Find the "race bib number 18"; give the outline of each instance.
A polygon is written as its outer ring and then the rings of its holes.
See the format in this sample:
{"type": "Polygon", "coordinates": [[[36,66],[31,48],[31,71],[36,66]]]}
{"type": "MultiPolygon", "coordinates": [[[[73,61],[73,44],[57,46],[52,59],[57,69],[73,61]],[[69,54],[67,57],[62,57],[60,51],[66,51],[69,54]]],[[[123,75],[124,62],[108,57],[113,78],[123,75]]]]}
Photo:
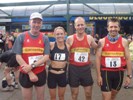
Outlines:
{"type": "Polygon", "coordinates": [[[81,52],[83,53],[79,52],[75,52],[74,55],[74,61],[77,62],[87,62],[88,60],[88,53],[86,52],[81,52]]]}
{"type": "Polygon", "coordinates": [[[106,67],[111,68],[117,68],[121,67],[121,59],[119,58],[112,58],[106,57],[105,60],[106,67]]]}

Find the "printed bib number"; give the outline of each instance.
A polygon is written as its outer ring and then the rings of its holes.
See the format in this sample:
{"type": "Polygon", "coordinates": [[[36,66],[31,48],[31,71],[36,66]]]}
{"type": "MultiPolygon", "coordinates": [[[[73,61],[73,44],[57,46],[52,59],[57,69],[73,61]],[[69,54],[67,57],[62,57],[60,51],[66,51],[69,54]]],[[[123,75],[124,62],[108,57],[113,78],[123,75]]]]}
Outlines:
{"type": "Polygon", "coordinates": [[[111,58],[107,57],[106,59],[105,57],[105,61],[106,67],[111,68],[117,68],[121,67],[121,59],[119,58],[111,58]]]}
{"type": "Polygon", "coordinates": [[[86,52],[81,52],[83,53],[79,52],[75,52],[74,55],[74,61],[77,62],[87,62],[88,60],[88,53],[86,52]]]}
{"type": "MultiPolygon", "coordinates": [[[[43,57],[43,55],[40,55],[36,56],[32,56],[28,57],[29,62],[29,66],[30,65],[37,61],[42,57],[43,57]]],[[[43,66],[45,64],[40,65],[43,66]]]]}
{"type": "Polygon", "coordinates": [[[55,53],[54,58],[54,60],[65,60],[66,57],[65,53],[55,53]]]}

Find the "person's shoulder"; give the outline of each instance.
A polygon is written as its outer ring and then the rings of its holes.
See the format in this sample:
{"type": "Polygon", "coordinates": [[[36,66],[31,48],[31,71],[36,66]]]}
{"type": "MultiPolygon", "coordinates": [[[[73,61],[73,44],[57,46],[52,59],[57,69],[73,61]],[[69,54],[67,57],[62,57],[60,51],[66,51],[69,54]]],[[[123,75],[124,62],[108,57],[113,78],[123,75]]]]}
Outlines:
{"type": "Polygon", "coordinates": [[[122,43],[123,47],[128,47],[129,44],[127,39],[126,39],[122,37],[122,43]]]}
{"type": "Polygon", "coordinates": [[[48,38],[48,36],[44,34],[43,33],[43,38],[48,38]]]}
{"type": "Polygon", "coordinates": [[[72,35],[70,35],[66,38],[69,39],[73,38],[74,34],[72,35]]]}
{"type": "Polygon", "coordinates": [[[87,38],[92,38],[94,37],[89,34],[87,34],[87,38]]]}
{"type": "Polygon", "coordinates": [[[50,42],[50,45],[54,45],[56,43],[54,42],[50,42]]]}
{"type": "Polygon", "coordinates": [[[50,49],[52,50],[54,48],[55,44],[55,42],[50,42],[50,49]]]}
{"type": "Polygon", "coordinates": [[[104,44],[105,42],[105,36],[104,38],[100,38],[98,42],[101,44],[104,44]]]}
{"type": "Polygon", "coordinates": [[[74,38],[73,40],[74,33],[73,35],[69,35],[66,40],[66,43],[70,45],[71,46],[73,42],[74,38]]]}
{"type": "Polygon", "coordinates": [[[122,42],[128,42],[128,40],[127,39],[122,37],[122,42]]]}
{"type": "Polygon", "coordinates": [[[69,35],[66,40],[66,42],[72,44],[70,42],[74,41],[73,40],[73,36],[75,35],[69,35]]]}
{"type": "Polygon", "coordinates": [[[99,40],[104,41],[106,37],[102,37],[104,38],[100,38],[99,40]]]}
{"type": "Polygon", "coordinates": [[[43,34],[43,40],[48,42],[49,40],[48,36],[47,36],[43,34]]]}
{"type": "Polygon", "coordinates": [[[18,36],[19,37],[24,37],[25,36],[25,32],[21,32],[23,33],[19,33],[18,36]]]}

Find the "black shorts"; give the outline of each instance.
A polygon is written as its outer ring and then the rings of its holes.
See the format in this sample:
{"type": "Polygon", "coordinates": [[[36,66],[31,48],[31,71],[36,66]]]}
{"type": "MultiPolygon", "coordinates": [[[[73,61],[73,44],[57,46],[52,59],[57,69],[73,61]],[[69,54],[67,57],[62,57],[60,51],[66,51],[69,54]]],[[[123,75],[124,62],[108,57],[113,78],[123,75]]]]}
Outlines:
{"type": "Polygon", "coordinates": [[[68,68],[68,81],[70,86],[73,87],[78,87],[79,85],[86,86],[92,86],[93,84],[93,79],[92,78],[90,65],[88,65],[80,67],[75,66],[70,64],[68,68]]]}
{"type": "Polygon", "coordinates": [[[16,55],[12,55],[12,57],[8,60],[7,65],[9,67],[18,67],[19,65],[17,61],[16,60],[16,55]]]}
{"type": "Polygon", "coordinates": [[[61,74],[57,74],[51,73],[49,70],[48,75],[47,83],[48,81],[47,85],[48,83],[48,88],[53,89],[57,87],[57,86],[62,87],[66,87],[67,83],[67,81],[66,72],[65,72],[61,74]]]}
{"type": "Polygon", "coordinates": [[[19,79],[20,85],[25,88],[29,88],[33,86],[33,85],[36,86],[43,86],[46,82],[46,70],[42,71],[41,73],[37,74],[38,78],[38,81],[36,82],[31,82],[29,78],[29,75],[27,74],[23,74],[25,73],[20,72],[19,79]]]}
{"type": "Polygon", "coordinates": [[[101,75],[103,80],[103,85],[101,87],[101,91],[107,91],[105,92],[110,91],[113,89],[119,91],[121,88],[123,82],[124,72],[122,71],[101,71],[101,75]]]}

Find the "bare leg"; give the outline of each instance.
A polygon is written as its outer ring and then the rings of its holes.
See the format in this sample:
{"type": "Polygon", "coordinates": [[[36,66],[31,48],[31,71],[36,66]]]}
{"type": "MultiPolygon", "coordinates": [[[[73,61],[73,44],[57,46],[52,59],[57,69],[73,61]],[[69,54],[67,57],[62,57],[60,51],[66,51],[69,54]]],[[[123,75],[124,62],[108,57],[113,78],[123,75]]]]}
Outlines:
{"type": "Polygon", "coordinates": [[[44,100],[45,87],[45,85],[38,87],[37,86],[35,87],[37,99],[35,100],[44,100]]]}
{"type": "Polygon", "coordinates": [[[72,88],[71,86],[71,90],[72,100],[77,100],[79,91],[79,87],[75,88],[72,88]]]}
{"type": "Polygon", "coordinates": [[[19,69],[18,68],[14,68],[15,80],[16,84],[17,83],[19,82],[18,78],[19,80],[19,69]]]}
{"type": "Polygon", "coordinates": [[[112,89],[111,96],[111,100],[115,100],[116,96],[118,92],[119,91],[113,90],[112,89]]]}
{"type": "Polygon", "coordinates": [[[111,91],[109,92],[102,92],[103,100],[111,100],[111,91]]]}
{"type": "Polygon", "coordinates": [[[88,87],[84,87],[85,94],[86,100],[92,100],[92,86],[86,86],[88,87]]]}
{"type": "Polygon", "coordinates": [[[33,88],[25,88],[21,87],[23,100],[32,100],[32,92],[33,88]]]}
{"type": "Polygon", "coordinates": [[[56,100],[56,88],[52,89],[49,89],[50,95],[50,100],[56,100]]]}
{"type": "Polygon", "coordinates": [[[58,87],[58,92],[59,100],[64,100],[64,96],[66,88],[67,87],[58,87]]]}
{"type": "Polygon", "coordinates": [[[4,72],[5,78],[6,76],[6,80],[9,86],[10,85],[12,84],[12,76],[11,78],[10,73],[11,69],[9,67],[5,67],[4,72]]]}

